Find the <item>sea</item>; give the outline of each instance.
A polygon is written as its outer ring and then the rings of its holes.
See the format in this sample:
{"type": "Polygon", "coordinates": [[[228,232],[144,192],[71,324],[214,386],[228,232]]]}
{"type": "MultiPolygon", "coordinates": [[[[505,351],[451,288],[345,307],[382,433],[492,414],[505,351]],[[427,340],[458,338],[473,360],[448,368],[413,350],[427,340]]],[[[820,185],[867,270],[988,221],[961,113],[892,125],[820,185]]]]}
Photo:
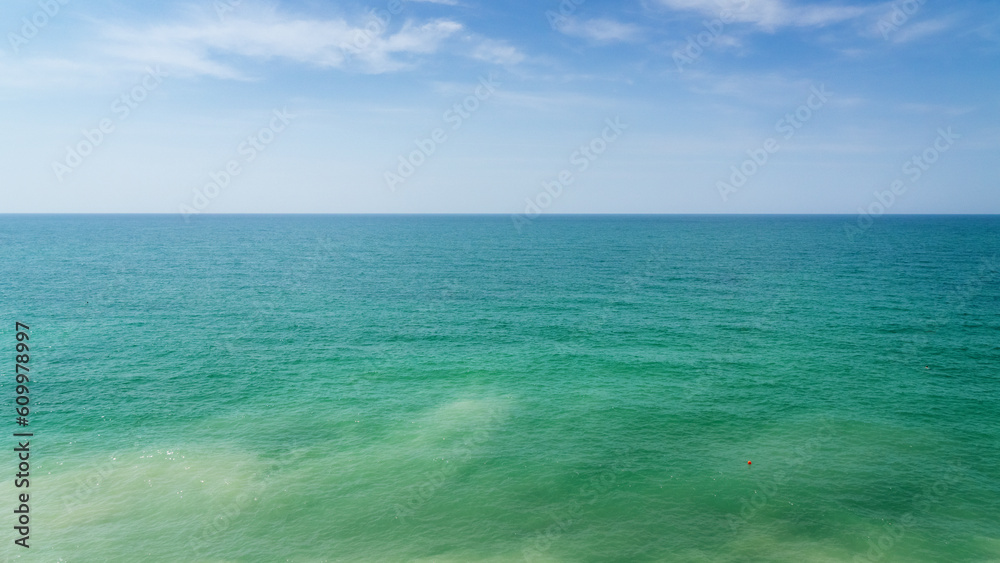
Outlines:
{"type": "Polygon", "coordinates": [[[205,215],[2,215],[0,221],[0,365],[0,514],[0,557],[8,561],[267,562],[375,561],[462,562],[1000,562],[1000,216],[801,216],[205,215]],[[17,331],[28,335],[27,425],[15,423],[17,331]],[[30,485],[15,488],[20,440],[30,440],[30,485]],[[29,493],[29,549],[14,543],[23,493],[29,493]]]}

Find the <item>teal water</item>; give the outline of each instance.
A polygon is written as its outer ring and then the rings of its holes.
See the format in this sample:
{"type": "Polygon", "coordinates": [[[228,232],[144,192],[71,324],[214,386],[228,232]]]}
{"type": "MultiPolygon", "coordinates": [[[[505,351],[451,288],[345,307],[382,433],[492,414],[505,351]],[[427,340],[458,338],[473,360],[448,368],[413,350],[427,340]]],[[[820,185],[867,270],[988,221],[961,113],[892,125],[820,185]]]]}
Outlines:
{"type": "Polygon", "coordinates": [[[214,216],[185,221],[173,216],[0,216],[0,344],[12,351],[0,369],[6,477],[0,488],[4,557],[27,561],[886,561],[1000,561],[1000,217],[882,217],[860,236],[845,235],[854,217],[541,217],[519,229],[502,216],[214,216]],[[13,355],[15,319],[31,325],[32,524],[30,553],[13,545],[13,355]]]}

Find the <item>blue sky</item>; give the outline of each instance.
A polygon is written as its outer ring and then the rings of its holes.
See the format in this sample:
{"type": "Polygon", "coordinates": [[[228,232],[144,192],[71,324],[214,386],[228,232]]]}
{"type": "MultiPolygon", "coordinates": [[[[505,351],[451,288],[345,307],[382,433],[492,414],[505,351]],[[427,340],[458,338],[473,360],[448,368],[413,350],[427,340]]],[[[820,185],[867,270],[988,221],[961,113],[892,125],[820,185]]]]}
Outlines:
{"type": "Polygon", "coordinates": [[[425,0],[354,2],[220,0],[150,3],[66,0],[9,1],[0,10],[0,97],[8,133],[0,137],[3,195],[0,212],[321,213],[732,213],[858,213],[858,208],[891,213],[1000,213],[1000,9],[991,1],[806,2],[801,0],[709,0],[535,1],[425,0]]]}

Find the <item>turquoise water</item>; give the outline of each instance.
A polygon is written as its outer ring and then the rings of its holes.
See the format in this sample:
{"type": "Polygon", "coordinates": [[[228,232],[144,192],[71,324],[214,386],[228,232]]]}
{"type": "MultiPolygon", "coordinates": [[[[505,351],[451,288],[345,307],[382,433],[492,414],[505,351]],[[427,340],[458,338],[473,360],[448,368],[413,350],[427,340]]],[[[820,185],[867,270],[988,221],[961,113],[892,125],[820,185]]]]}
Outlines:
{"type": "MultiPolygon", "coordinates": [[[[15,319],[31,325],[32,521],[29,552],[13,545],[13,451],[0,458],[8,476],[0,486],[4,557],[36,561],[1000,561],[1000,217],[882,217],[859,237],[844,234],[853,217],[540,217],[518,231],[505,216],[215,216],[185,221],[173,216],[0,216],[0,345],[13,349],[15,319]]],[[[0,367],[8,446],[14,430],[12,359],[0,367]]]]}

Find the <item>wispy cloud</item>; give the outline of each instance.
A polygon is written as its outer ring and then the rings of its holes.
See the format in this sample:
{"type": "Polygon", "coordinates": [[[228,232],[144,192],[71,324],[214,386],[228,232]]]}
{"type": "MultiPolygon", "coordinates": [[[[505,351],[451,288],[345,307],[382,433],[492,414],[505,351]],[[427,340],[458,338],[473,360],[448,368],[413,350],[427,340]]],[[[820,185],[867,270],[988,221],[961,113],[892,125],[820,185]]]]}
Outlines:
{"type": "Polygon", "coordinates": [[[957,18],[951,17],[942,18],[908,23],[892,34],[890,38],[893,43],[905,43],[922,39],[938,34],[952,28],[957,21],[957,18]]]}
{"type": "Polygon", "coordinates": [[[898,109],[904,112],[931,115],[943,115],[949,117],[958,117],[976,111],[976,106],[964,106],[941,104],[914,102],[908,103],[903,103],[898,105],[898,109]]]}
{"type": "Polygon", "coordinates": [[[722,18],[737,22],[753,24],[767,31],[773,31],[783,27],[820,27],[849,20],[863,16],[871,11],[872,7],[837,5],[797,5],[785,0],[658,0],[661,5],[674,10],[683,11],[691,11],[716,18],[722,18]]]}
{"type": "Polygon", "coordinates": [[[450,20],[436,20],[423,23],[406,22],[394,32],[381,28],[373,30],[362,25],[352,25],[342,19],[302,19],[259,10],[254,13],[234,15],[222,21],[205,18],[189,23],[176,23],[144,28],[110,26],[104,29],[109,54],[126,59],[136,59],[170,66],[175,72],[208,75],[220,78],[244,78],[234,57],[262,60],[284,59],[288,61],[320,67],[353,68],[363,72],[378,73],[400,70],[411,66],[410,56],[430,54],[437,51],[444,40],[464,28],[461,24],[450,20]]]}
{"type": "Polygon", "coordinates": [[[503,41],[484,39],[470,52],[472,57],[492,64],[509,65],[517,64],[521,62],[525,59],[525,55],[518,49],[503,41]]]}
{"type": "MultiPolygon", "coordinates": [[[[319,17],[285,12],[276,5],[244,1],[222,18],[206,6],[181,5],[175,17],[151,23],[87,17],[88,26],[62,44],[56,54],[14,57],[0,50],[0,86],[24,91],[57,87],[85,88],[144,71],[148,65],[159,66],[173,77],[210,77],[226,80],[265,80],[261,73],[282,64],[359,73],[376,74],[411,70],[439,57],[464,57],[490,64],[512,67],[528,59],[520,49],[506,42],[471,32],[461,23],[450,18],[422,19],[397,17],[389,21],[376,20],[369,15],[319,17]],[[59,72],[37,72],[41,68],[59,72]]],[[[405,0],[415,2],[457,5],[454,0],[405,0]]]]}
{"type": "MultiPolygon", "coordinates": [[[[13,58],[0,51],[0,85],[2,89],[0,99],[14,97],[16,92],[27,92],[39,90],[57,91],[70,89],[79,93],[82,84],[93,84],[97,81],[104,81],[109,79],[110,70],[99,63],[68,60],[63,58],[47,57],[13,58]],[[82,81],[80,77],[86,77],[87,81],[82,81]]],[[[139,72],[141,67],[136,65],[131,70],[139,72]]]]}
{"type": "Polygon", "coordinates": [[[575,36],[598,42],[627,42],[637,40],[641,34],[640,28],[634,25],[603,18],[583,20],[566,16],[558,27],[559,31],[567,35],[575,36]]]}

